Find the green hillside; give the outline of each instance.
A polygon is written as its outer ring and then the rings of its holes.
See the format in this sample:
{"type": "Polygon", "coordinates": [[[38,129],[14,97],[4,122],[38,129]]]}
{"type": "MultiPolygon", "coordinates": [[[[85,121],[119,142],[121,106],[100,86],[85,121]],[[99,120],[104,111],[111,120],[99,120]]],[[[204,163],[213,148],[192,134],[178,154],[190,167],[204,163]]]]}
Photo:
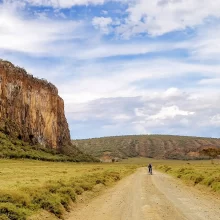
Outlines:
{"type": "Polygon", "coordinates": [[[202,154],[203,149],[210,148],[216,149],[220,148],[220,139],[207,138],[195,137],[179,136],[163,135],[138,135],[134,136],[122,136],[110,137],[98,138],[83,140],[73,140],[73,143],[82,151],[86,153],[90,154],[103,160],[110,160],[116,157],[120,158],[137,157],[145,157],[163,159],[201,159],[208,158],[208,155],[202,154]]]}
{"type": "Polygon", "coordinates": [[[62,162],[69,161],[73,162],[88,161],[86,162],[97,161],[94,158],[81,152],[74,146],[70,147],[70,145],[68,148],[64,146],[61,152],[53,149],[44,148],[44,147],[39,145],[35,145],[33,146],[29,144],[18,139],[11,138],[11,137],[1,132],[0,133],[0,158],[8,158],[13,159],[11,158],[17,159],[19,158],[30,159],[48,161],[64,161],[62,162]]]}

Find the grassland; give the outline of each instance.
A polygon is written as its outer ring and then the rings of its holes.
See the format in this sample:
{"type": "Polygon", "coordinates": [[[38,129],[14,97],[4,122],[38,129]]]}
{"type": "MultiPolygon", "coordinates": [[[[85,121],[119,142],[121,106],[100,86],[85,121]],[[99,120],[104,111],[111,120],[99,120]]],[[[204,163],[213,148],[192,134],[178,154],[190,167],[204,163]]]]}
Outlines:
{"type": "Polygon", "coordinates": [[[38,213],[45,213],[49,214],[49,219],[62,218],[66,212],[70,210],[71,205],[78,200],[82,195],[89,194],[92,198],[104,188],[112,185],[122,178],[132,173],[139,167],[147,166],[148,163],[152,163],[154,168],[180,179],[194,186],[203,186],[209,191],[210,189],[214,193],[220,193],[220,162],[216,161],[191,161],[169,160],[159,160],[144,158],[132,158],[123,160],[119,163],[103,163],[91,164],[87,163],[55,162],[51,162],[32,160],[18,160],[0,159],[0,220],[15,219],[25,220],[38,213]]]}
{"type": "Polygon", "coordinates": [[[220,193],[220,164],[212,164],[209,160],[209,163],[190,163],[183,165],[178,164],[172,165],[160,165],[156,167],[157,169],[169,174],[186,182],[191,184],[192,185],[196,186],[198,185],[205,186],[212,191],[220,193]]]}
{"type": "Polygon", "coordinates": [[[0,219],[15,219],[26,219],[34,214],[45,210],[51,214],[50,219],[54,216],[58,218],[62,218],[65,212],[70,209],[70,205],[77,200],[80,195],[86,192],[97,192],[105,186],[110,186],[125,176],[134,172],[138,165],[128,164],[90,164],[47,162],[27,160],[9,160],[1,159],[0,162],[0,219]]]}
{"type": "Polygon", "coordinates": [[[183,180],[184,182],[194,186],[202,186],[209,191],[215,192],[220,194],[220,160],[198,160],[194,161],[168,160],[158,160],[146,158],[129,158],[131,159],[123,160],[122,163],[131,164],[138,164],[142,166],[147,166],[148,163],[152,163],[154,168],[158,170],[173,176],[176,178],[183,180]]]}

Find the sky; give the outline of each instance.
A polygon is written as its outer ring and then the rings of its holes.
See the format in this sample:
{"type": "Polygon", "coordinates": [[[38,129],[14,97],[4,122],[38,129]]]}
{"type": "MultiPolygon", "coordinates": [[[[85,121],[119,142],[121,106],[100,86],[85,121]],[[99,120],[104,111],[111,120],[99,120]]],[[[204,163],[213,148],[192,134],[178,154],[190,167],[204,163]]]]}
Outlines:
{"type": "Polygon", "coordinates": [[[44,78],[56,85],[59,91],[59,95],[64,99],[66,116],[68,121],[72,139],[80,139],[96,137],[138,134],[167,134],[212,137],[220,137],[220,9],[220,0],[211,1],[203,0],[0,0],[0,58],[8,60],[17,65],[24,68],[30,73],[39,78],[44,78]]]}

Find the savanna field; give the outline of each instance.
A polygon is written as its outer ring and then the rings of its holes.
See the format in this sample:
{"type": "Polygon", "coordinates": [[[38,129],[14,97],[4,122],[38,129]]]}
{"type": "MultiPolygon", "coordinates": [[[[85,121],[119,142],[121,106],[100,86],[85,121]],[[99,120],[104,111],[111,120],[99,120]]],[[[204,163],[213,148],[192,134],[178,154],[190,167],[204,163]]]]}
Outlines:
{"type": "Polygon", "coordinates": [[[1,187],[0,194],[0,219],[25,219],[29,218],[37,213],[44,212],[50,213],[50,218],[64,218],[65,213],[70,210],[74,202],[78,202],[82,195],[91,199],[99,194],[105,188],[111,186],[124,177],[134,172],[139,167],[146,166],[150,161],[153,165],[154,169],[167,173],[182,180],[188,184],[195,186],[204,186],[204,190],[211,191],[217,195],[220,191],[220,165],[219,161],[186,161],[164,160],[157,160],[142,158],[133,158],[117,163],[97,163],[99,164],[60,162],[46,162],[30,160],[16,160],[0,159],[0,183],[1,187]]]}
{"type": "Polygon", "coordinates": [[[0,219],[26,219],[30,216],[42,210],[45,210],[59,218],[63,218],[64,213],[70,209],[70,205],[77,200],[77,197],[86,192],[91,192],[90,198],[94,196],[105,186],[110,186],[124,177],[134,172],[138,165],[131,164],[127,165],[123,164],[89,164],[53,162],[47,162],[27,160],[8,160],[2,159],[0,162],[0,183],[1,187],[0,194],[0,219]]]}

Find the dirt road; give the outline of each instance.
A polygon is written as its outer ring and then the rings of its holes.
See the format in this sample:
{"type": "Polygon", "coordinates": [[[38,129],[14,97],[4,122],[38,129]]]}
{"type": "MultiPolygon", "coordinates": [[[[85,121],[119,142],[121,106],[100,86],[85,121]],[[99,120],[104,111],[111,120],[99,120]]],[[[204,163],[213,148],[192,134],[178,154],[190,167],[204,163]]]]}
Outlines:
{"type": "Polygon", "coordinates": [[[152,175],[148,175],[146,169],[142,168],[132,175],[121,181],[114,187],[108,190],[102,195],[98,197],[88,204],[80,204],[70,215],[68,220],[220,220],[220,199],[214,199],[180,183],[167,175],[157,172],[152,175]]]}

